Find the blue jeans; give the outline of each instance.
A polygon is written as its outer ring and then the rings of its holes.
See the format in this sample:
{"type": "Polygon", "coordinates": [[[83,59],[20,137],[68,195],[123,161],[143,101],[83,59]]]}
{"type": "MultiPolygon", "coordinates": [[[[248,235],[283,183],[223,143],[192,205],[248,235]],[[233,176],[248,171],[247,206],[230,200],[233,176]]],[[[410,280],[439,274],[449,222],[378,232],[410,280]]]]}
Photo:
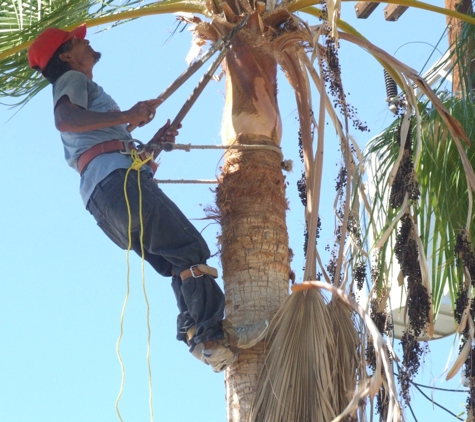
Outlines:
{"type": "MultiPolygon", "coordinates": [[[[182,281],[178,274],[196,264],[204,264],[211,254],[202,236],[178,208],[158,187],[148,175],[143,172],[139,175],[142,194],[142,219],[144,227],[143,242],[145,260],[162,276],[172,276],[172,287],[176,297],[179,313],[177,320],[177,339],[186,342],[186,333],[192,326],[196,326],[196,334],[190,345],[193,351],[194,344],[223,338],[222,323],[224,316],[224,295],[214,278],[208,275],[196,278],[190,277],[182,281]]],[[[125,169],[117,169],[97,185],[88,202],[87,209],[94,217],[98,225],[113,242],[123,249],[127,249],[129,244],[128,225],[128,212],[124,194],[125,169]]],[[[141,256],[140,236],[139,195],[137,172],[133,170],[128,173],[127,192],[132,217],[131,234],[131,249],[141,256]]]]}

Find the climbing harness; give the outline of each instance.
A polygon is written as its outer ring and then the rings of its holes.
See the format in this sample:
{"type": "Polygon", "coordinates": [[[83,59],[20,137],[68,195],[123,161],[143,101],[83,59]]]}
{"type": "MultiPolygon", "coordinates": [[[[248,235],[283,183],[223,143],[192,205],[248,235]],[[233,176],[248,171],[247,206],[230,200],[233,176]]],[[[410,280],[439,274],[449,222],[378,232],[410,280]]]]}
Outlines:
{"type": "Polygon", "coordinates": [[[77,164],[79,173],[82,175],[88,165],[93,159],[102,154],[112,152],[119,152],[126,155],[131,155],[132,151],[136,152],[142,161],[145,161],[152,169],[154,174],[159,165],[153,161],[151,154],[145,150],[145,146],[141,141],[133,139],[129,140],[112,140],[103,142],[92,147],[84,152],[78,159],[77,164]]]}
{"type": "Polygon", "coordinates": [[[195,278],[201,277],[206,274],[210,275],[214,278],[218,278],[218,273],[216,268],[209,266],[205,264],[197,264],[192,266],[188,269],[180,273],[180,278],[184,281],[188,278],[192,277],[195,278]]]}

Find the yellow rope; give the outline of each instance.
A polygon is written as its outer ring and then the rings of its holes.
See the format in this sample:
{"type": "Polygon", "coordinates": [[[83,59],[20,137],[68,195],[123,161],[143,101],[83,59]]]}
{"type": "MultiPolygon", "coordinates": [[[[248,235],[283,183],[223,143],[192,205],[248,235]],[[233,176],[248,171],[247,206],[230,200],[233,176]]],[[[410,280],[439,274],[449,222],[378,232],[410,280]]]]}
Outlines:
{"type": "Polygon", "coordinates": [[[122,396],[125,382],[125,368],[120,352],[120,346],[121,340],[123,336],[123,326],[126,308],[129,296],[130,290],[130,269],[129,254],[131,247],[132,240],[130,235],[131,229],[131,217],[130,206],[127,193],[126,185],[129,172],[130,168],[126,174],[124,185],[124,192],[125,200],[127,205],[128,213],[128,245],[126,253],[127,276],[126,277],[126,294],[123,305],[121,314],[120,323],[120,333],[116,345],[116,351],[121,368],[121,384],[115,406],[118,417],[121,422],[123,422],[119,408],[120,400],[122,396]]]}
{"type": "Polygon", "coordinates": [[[125,383],[125,367],[120,352],[120,344],[123,334],[123,326],[125,311],[129,296],[130,288],[130,265],[129,258],[132,245],[132,218],[129,199],[127,193],[127,182],[130,171],[133,170],[137,171],[137,179],[139,195],[139,211],[140,233],[141,260],[142,286],[146,307],[146,320],[148,333],[147,342],[147,353],[146,357],[147,361],[149,381],[149,401],[151,422],[154,422],[153,401],[153,394],[152,373],[150,357],[151,343],[150,310],[150,306],[146,290],[145,275],[145,256],[143,242],[143,235],[144,231],[142,209],[142,192],[140,182],[141,171],[140,170],[142,166],[152,159],[151,155],[143,161],[135,151],[131,150],[131,157],[133,161],[130,168],[126,172],[124,183],[124,195],[127,207],[128,217],[128,245],[126,253],[127,272],[126,291],[126,295],[122,310],[120,322],[120,333],[117,341],[116,350],[122,372],[121,387],[116,402],[116,411],[121,422],[123,422],[119,408],[119,404],[123,391],[125,383]]]}

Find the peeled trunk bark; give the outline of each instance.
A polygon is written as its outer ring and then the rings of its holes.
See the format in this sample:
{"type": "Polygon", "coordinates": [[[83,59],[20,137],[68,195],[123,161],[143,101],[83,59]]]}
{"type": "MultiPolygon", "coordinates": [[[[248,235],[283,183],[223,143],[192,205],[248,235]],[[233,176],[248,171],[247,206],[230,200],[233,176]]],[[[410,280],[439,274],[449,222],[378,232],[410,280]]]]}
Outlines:
{"type": "MultiPolygon", "coordinates": [[[[287,206],[285,195],[285,180],[281,168],[282,157],[278,148],[281,134],[279,113],[276,97],[276,64],[272,57],[242,37],[234,41],[226,63],[226,103],[223,124],[223,144],[260,145],[264,147],[256,149],[230,150],[226,153],[225,161],[217,192],[217,205],[220,210],[222,230],[221,246],[224,284],[226,299],[226,317],[235,325],[248,324],[263,319],[271,319],[288,295],[288,284],[290,272],[288,238],[285,217],[287,206]],[[266,150],[265,145],[275,147],[266,150]]],[[[253,348],[241,351],[237,359],[226,372],[226,390],[228,406],[228,422],[244,422],[247,418],[264,358],[265,341],[253,348]]]]}

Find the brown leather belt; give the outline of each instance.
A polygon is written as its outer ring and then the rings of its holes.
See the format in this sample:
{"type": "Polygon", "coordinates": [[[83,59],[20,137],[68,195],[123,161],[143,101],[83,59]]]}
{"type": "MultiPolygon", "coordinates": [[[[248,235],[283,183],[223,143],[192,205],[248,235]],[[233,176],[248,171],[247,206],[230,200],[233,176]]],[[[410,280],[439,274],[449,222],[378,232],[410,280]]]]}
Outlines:
{"type": "MultiPolygon", "coordinates": [[[[87,166],[93,159],[102,154],[107,153],[121,151],[126,151],[126,145],[124,141],[118,140],[111,140],[97,144],[84,152],[79,158],[77,164],[79,173],[82,175],[85,170],[87,166]]],[[[152,160],[146,163],[152,168],[153,174],[159,166],[152,160]]],[[[140,158],[144,160],[148,158],[145,152],[140,154],[140,158]]],[[[133,148],[131,144],[129,144],[129,148],[133,148]]]]}

